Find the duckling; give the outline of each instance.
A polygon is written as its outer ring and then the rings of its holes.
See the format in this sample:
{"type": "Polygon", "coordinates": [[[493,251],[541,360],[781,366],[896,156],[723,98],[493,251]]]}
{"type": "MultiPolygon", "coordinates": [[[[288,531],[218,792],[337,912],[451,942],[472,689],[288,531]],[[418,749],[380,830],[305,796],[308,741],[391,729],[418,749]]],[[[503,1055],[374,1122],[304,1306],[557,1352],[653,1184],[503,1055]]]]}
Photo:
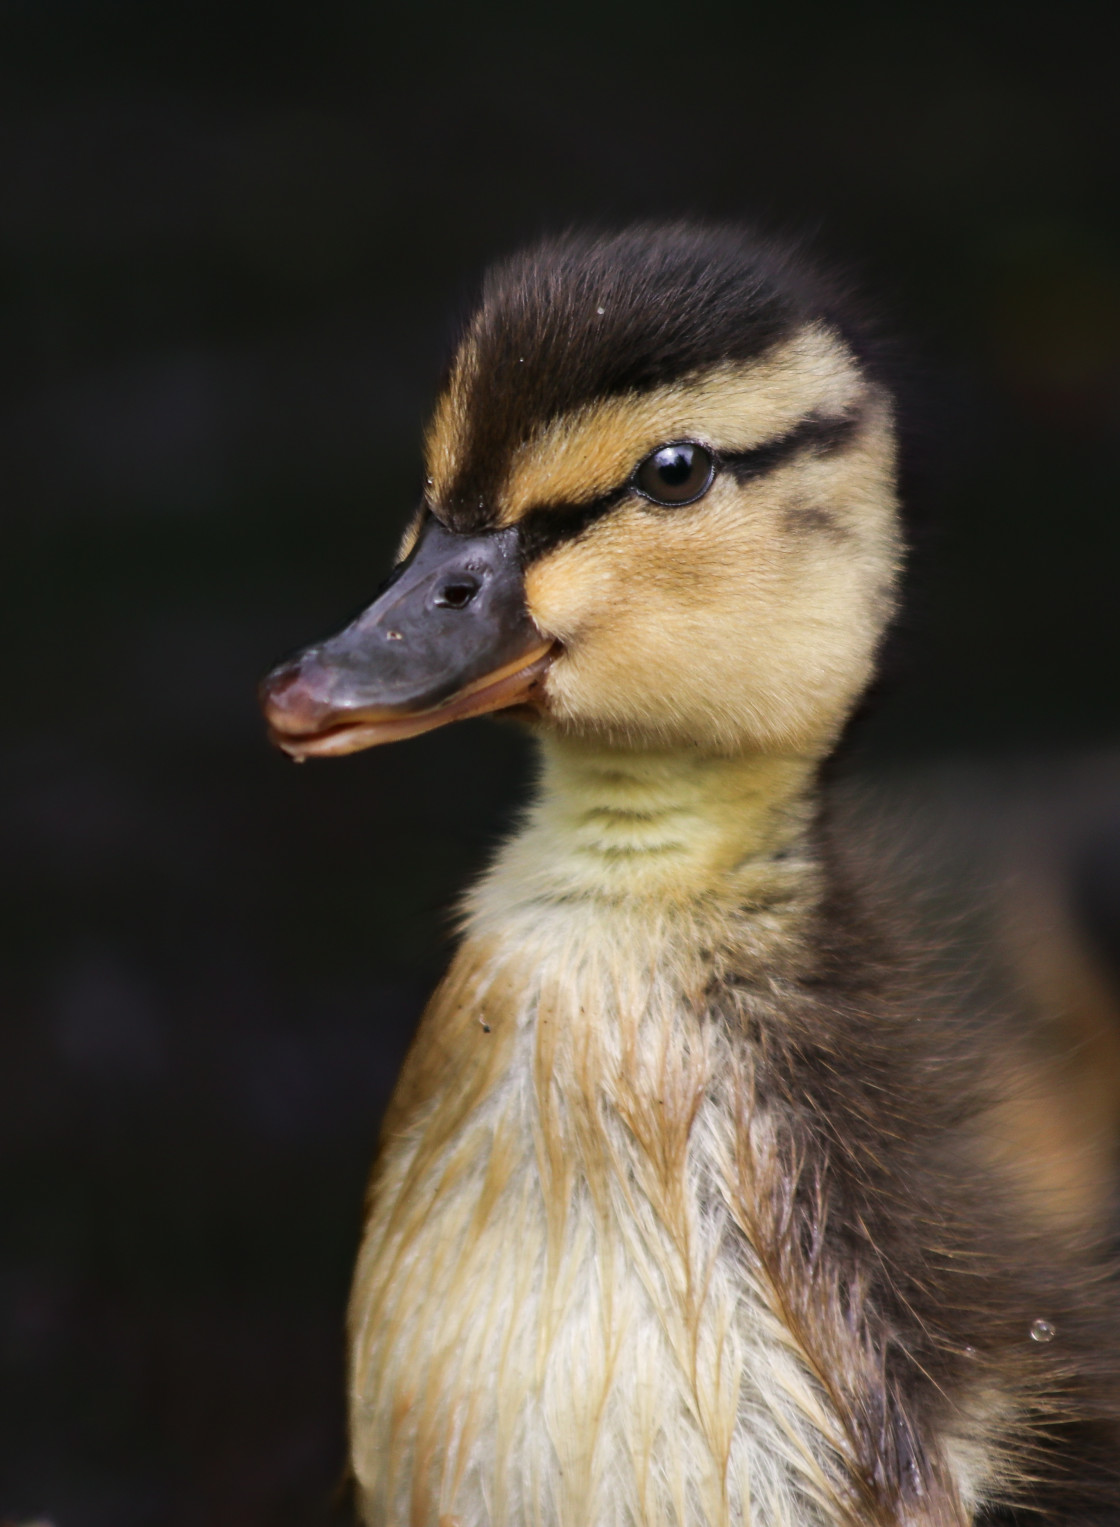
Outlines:
{"type": "Polygon", "coordinates": [[[272,738],[293,758],[336,756],[498,710],[527,724],[540,744],[540,783],[522,824],[466,898],[460,946],[422,1021],[385,1120],[349,1310],[351,1459],[365,1523],[420,1527],[949,1527],[1027,1510],[1072,1525],[1120,1520],[1120,1422],[1116,1301],[1104,1252],[1028,1211],[1019,1180],[984,1148],[984,1033],[931,999],[925,977],[857,881],[829,823],[820,774],[871,679],[896,607],[903,556],[892,397],[828,284],[791,254],[736,228],[672,225],[550,240],[494,269],[461,339],[426,433],[426,488],[387,586],[352,625],[272,672],[262,692],[272,738]]]}

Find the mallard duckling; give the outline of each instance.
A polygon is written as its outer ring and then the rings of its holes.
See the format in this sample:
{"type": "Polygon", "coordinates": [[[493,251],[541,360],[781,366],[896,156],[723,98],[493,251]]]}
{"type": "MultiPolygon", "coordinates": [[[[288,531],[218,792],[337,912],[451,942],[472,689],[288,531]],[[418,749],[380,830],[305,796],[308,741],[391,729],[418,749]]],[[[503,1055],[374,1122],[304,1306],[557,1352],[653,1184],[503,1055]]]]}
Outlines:
{"type": "Polygon", "coordinates": [[[493,271],[460,343],[427,432],[427,487],[388,587],[350,627],[272,673],[263,693],[272,736],[294,758],[338,755],[498,709],[523,717],[541,744],[540,787],[522,825],[466,899],[462,943],[420,1026],[385,1122],[349,1313],[352,1462],[366,1523],[440,1527],[832,1527],[966,1524],[994,1509],[1042,1511],[1065,1523],[1114,1522],[1120,1513],[1116,1314],[1103,1256],[1034,1225],[1012,1173],[1002,1176],[981,1143],[983,1037],[937,1006],[845,871],[820,802],[819,773],[869,682],[895,605],[902,555],[891,399],[824,286],[793,259],[737,230],[668,226],[548,242],[493,271]]]}

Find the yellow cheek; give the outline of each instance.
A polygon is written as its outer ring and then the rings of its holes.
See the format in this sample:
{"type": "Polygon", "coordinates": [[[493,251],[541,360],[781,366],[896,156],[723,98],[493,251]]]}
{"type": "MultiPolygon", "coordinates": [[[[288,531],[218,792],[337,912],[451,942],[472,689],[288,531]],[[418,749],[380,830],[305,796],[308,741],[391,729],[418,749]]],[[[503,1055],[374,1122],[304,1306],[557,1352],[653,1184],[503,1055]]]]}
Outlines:
{"type": "Polygon", "coordinates": [[[722,478],[702,505],[664,512],[630,504],[571,544],[560,548],[529,571],[526,584],[530,608],[541,627],[560,638],[568,649],[551,674],[547,690],[554,714],[562,721],[653,731],[727,747],[738,741],[770,743],[830,735],[855,694],[867,681],[878,631],[884,621],[893,569],[893,545],[886,513],[879,528],[864,521],[860,536],[816,530],[791,534],[786,528],[790,484],[756,484],[748,491],[722,478]]]}
{"type": "Polygon", "coordinates": [[[685,657],[684,638],[706,628],[713,639],[721,626],[734,626],[745,605],[763,597],[779,572],[782,559],[766,505],[745,513],[733,483],[718,483],[703,505],[662,511],[636,504],[627,505],[574,542],[561,547],[528,570],[526,585],[530,610],[543,628],[565,641],[610,649],[613,660],[629,658],[648,666],[648,651],[685,657]]]}

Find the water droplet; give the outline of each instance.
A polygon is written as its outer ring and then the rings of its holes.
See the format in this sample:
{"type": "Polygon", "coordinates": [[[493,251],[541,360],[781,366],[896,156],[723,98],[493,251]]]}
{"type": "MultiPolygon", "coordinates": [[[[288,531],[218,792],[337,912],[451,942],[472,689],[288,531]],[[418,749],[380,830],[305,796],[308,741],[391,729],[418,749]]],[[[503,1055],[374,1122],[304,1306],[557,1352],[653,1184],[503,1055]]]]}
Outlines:
{"type": "Polygon", "coordinates": [[[971,1358],[976,1356],[976,1348],[970,1344],[963,1347],[963,1355],[967,1357],[971,1358]]]}
{"type": "Polygon", "coordinates": [[[1039,1317],[1033,1321],[1030,1330],[1031,1337],[1035,1342],[1046,1343],[1052,1340],[1056,1334],[1056,1327],[1049,1321],[1039,1317]]]}
{"type": "Polygon", "coordinates": [[[605,307],[599,306],[597,308],[597,312],[600,316],[605,314],[605,307]]]}
{"type": "Polygon", "coordinates": [[[520,356],[519,359],[518,363],[520,364],[524,363],[524,356],[520,356]]]}

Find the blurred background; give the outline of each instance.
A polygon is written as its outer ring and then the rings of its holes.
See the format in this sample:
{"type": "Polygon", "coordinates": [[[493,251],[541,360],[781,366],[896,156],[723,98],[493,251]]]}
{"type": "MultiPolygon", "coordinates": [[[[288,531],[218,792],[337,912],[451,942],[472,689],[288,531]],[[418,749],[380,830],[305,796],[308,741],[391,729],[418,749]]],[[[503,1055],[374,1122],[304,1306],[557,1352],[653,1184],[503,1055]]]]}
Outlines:
{"type": "Polygon", "coordinates": [[[964,890],[1004,906],[1019,886],[1044,925],[1071,935],[1109,981],[1120,949],[1120,435],[1120,135],[1114,27],[1105,6],[594,3],[531,8],[336,0],[255,8],[234,0],[0,0],[0,436],[9,700],[4,704],[0,1121],[0,1518],[76,1527],[305,1527],[330,1520],[344,1456],[341,1320],[378,1116],[424,996],[446,957],[450,909],[525,791],[527,750],[512,728],[479,722],[339,762],[296,769],[267,747],[253,697],[257,678],[288,650],[332,630],[370,598],[418,492],[420,429],[454,324],[487,261],[545,229],[673,212],[746,218],[805,236],[872,294],[906,361],[912,492],[922,526],[903,668],[864,731],[852,785],[950,906],[964,890]]]}

